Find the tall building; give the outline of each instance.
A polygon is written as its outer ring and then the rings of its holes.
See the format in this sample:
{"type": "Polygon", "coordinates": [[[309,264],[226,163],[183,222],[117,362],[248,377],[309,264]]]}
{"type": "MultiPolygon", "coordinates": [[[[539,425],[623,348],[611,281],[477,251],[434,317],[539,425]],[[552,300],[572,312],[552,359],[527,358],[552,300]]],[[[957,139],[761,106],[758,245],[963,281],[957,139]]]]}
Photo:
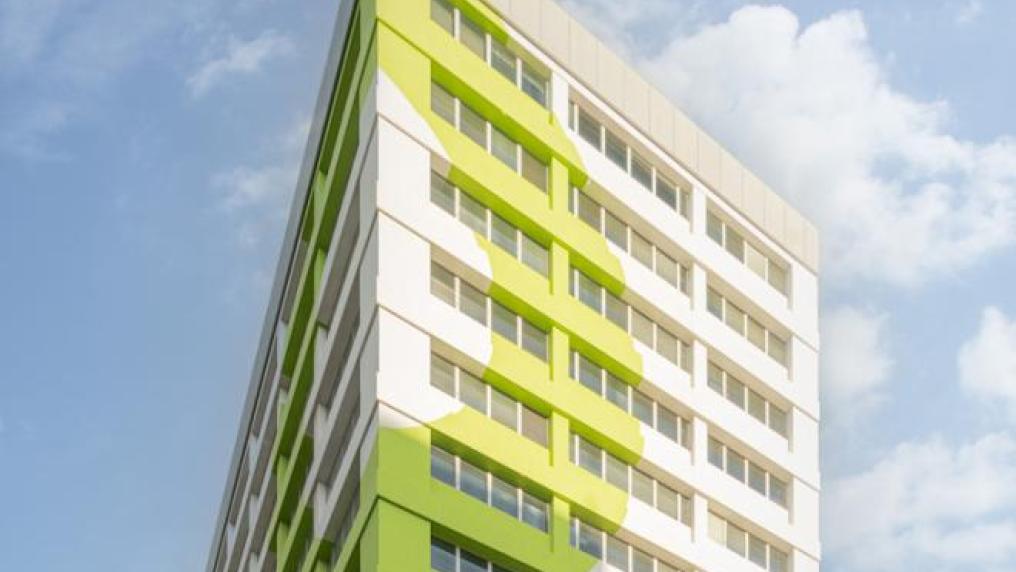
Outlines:
{"type": "Polygon", "coordinates": [[[340,12],[208,563],[208,571],[589,571],[815,572],[819,567],[817,239],[816,229],[551,0],[344,0],[340,12]]]}

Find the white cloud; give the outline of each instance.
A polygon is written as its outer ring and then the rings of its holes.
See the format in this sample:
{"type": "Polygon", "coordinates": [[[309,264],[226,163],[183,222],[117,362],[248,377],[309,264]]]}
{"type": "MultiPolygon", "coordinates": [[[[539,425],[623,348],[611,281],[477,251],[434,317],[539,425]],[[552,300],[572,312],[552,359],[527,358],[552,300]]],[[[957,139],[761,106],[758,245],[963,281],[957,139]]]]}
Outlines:
{"type": "Polygon", "coordinates": [[[960,5],[955,14],[955,22],[959,25],[965,25],[971,23],[979,17],[983,11],[983,6],[980,0],[968,0],[960,5]]]}
{"type": "Polygon", "coordinates": [[[999,568],[1010,564],[1016,556],[1016,456],[1016,439],[1009,433],[985,435],[976,441],[952,448],[940,439],[900,444],[870,469],[861,473],[833,480],[827,485],[823,509],[823,544],[832,561],[841,563],[844,569],[879,571],[927,569],[944,571],[999,568]]]}
{"type": "Polygon", "coordinates": [[[255,39],[244,42],[233,37],[229,39],[225,53],[206,62],[185,81],[193,97],[199,97],[230,75],[237,74],[250,74],[258,72],[266,61],[274,57],[290,52],[294,46],[290,40],[272,30],[267,30],[255,39]]]}
{"type": "Polygon", "coordinates": [[[1007,409],[1016,420],[1016,320],[1011,320],[997,307],[988,307],[983,310],[979,329],[976,335],[961,346],[957,360],[961,386],[971,394],[981,399],[990,406],[1007,409]]]}
{"type": "Polygon", "coordinates": [[[888,350],[886,336],[887,316],[849,306],[840,306],[824,312],[822,319],[821,385],[823,393],[823,400],[834,417],[848,421],[855,419],[868,412],[884,399],[883,387],[894,364],[888,350]]]}
{"type": "Polygon", "coordinates": [[[796,15],[784,8],[750,6],[734,12],[727,21],[678,39],[638,63],[690,113],[773,186],[818,223],[823,233],[825,272],[841,285],[845,277],[910,285],[964,268],[1011,244],[1016,236],[1016,140],[1004,137],[983,145],[961,140],[948,134],[949,110],[947,103],[920,101],[895,88],[869,42],[863,17],[857,12],[838,12],[802,29],[796,15]]]}

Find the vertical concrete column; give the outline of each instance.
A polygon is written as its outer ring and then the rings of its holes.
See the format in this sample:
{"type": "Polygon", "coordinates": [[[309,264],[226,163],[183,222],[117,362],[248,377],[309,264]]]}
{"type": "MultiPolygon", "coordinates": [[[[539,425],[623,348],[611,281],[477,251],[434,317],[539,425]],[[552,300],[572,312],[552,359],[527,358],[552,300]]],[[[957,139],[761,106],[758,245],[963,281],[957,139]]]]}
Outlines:
{"type": "Polygon", "coordinates": [[[705,234],[707,209],[707,200],[705,190],[699,186],[693,186],[691,193],[691,208],[690,212],[692,233],[700,236],[705,234]]]}
{"type": "Polygon", "coordinates": [[[568,123],[569,103],[569,95],[568,84],[562,76],[556,73],[552,73],[550,80],[550,109],[556,119],[562,126],[567,127],[568,123]]]}
{"type": "MultiPolygon", "coordinates": [[[[550,419],[551,425],[551,464],[555,472],[563,471],[569,462],[568,456],[569,452],[570,426],[569,420],[558,412],[553,412],[550,419]]],[[[569,548],[570,541],[569,537],[570,509],[569,504],[561,497],[553,496],[551,506],[551,535],[552,551],[559,555],[569,548]]]]}
{"type": "Polygon", "coordinates": [[[693,520],[691,529],[693,541],[697,543],[706,541],[708,534],[708,506],[706,498],[700,494],[693,495],[693,520]]]}

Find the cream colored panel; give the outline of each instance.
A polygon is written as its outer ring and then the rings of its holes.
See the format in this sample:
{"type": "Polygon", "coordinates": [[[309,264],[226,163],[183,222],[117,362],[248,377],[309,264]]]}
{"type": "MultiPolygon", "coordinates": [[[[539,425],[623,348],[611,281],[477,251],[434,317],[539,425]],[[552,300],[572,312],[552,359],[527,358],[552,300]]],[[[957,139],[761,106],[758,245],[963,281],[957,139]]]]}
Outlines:
{"type": "Polygon", "coordinates": [[[783,244],[784,228],[785,202],[779,196],[772,192],[766,194],[766,209],[764,225],[765,232],[769,234],[776,241],[783,244]]]}
{"type": "Polygon", "coordinates": [[[742,206],[742,180],[743,166],[729,152],[721,148],[721,177],[719,191],[730,203],[739,208],[742,206]]]}
{"type": "Polygon", "coordinates": [[[625,90],[624,83],[627,78],[626,67],[620,58],[604,45],[598,42],[597,49],[597,59],[598,79],[596,87],[600,94],[611,105],[618,110],[625,110],[625,90]]]}
{"type": "Polygon", "coordinates": [[[625,91],[625,109],[636,127],[646,134],[650,133],[650,112],[649,97],[650,85],[634,70],[628,69],[623,83],[625,91]]]}
{"type": "Polygon", "coordinates": [[[490,5],[501,13],[501,15],[506,17],[510,15],[511,9],[511,0],[486,0],[490,5]]]}
{"type": "Polygon", "coordinates": [[[674,143],[673,148],[675,158],[693,172],[697,172],[699,168],[698,163],[699,159],[697,135],[698,130],[687,116],[683,114],[680,110],[674,109],[674,134],[673,139],[674,143]]]}
{"type": "Polygon", "coordinates": [[[594,88],[597,84],[597,56],[598,42],[590,32],[576,22],[572,20],[569,31],[570,51],[569,64],[573,73],[590,88],[594,88]]]}
{"type": "Polygon", "coordinates": [[[804,246],[804,232],[803,221],[798,212],[786,209],[785,226],[785,230],[783,236],[785,247],[799,258],[803,258],[804,246]]]}
{"type": "Polygon", "coordinates": [[[541,23],[539,37],[543,48],[547,50],[551,56],[559,62],[565,64],[569,61],[569,18],[563,9],[554,2],[550,1],[544,1],[541,10],[541,23]]]}
{"type": "Polygon", "coordinates": [[[766,190],[763,184],[754,174],[747,170],[743,170],[742,193],[742,208],[749,219],[756,222],[761,227],[760,221],[765,221],[765,196],[766,190]]]}
{"type": "Polygon", "coordinates": [[[805,265],[816,271],[819,265],[819,236],[817,228],[806,219],[804,222],[805,227],[804,238],[804,249],[803,260],[805,265]]]}
{"type": "Polygon", "coordinates": [[[719,189],[721,181],[720,168],[721,170],[721,151],[719,145],[708,135],[704,132],[696,128],[698,141],[698,169],[696,174],[702,178],[705,183],[714,189],[719,189]]]}
{"type": "Polygon", "coordinates": [[[540,0],[511,0],[511,10],[512,18],[517,27],[527,36],[531,38],[537,37],[540,26],[540,0]]]}
{"type": "Polygon", "coordinates": [[[655,89],[650,87],[649,91],[650,113],[651,119],[650,132],[653,138],[666,150],[672,154],[674,154],[674,109],[665,96],[655,89]]]}

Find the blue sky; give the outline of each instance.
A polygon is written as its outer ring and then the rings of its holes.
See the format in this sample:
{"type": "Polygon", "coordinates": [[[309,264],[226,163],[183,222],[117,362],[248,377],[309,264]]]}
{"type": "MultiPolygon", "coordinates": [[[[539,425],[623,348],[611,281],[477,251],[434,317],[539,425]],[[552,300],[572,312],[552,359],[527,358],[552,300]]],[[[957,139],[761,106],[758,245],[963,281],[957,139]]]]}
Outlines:
{"type": "MultiPolygon", "coordinates": [[[[0,270],[5,326],[0,336],[0,570],[193,571],[203,567],[310,111],[316,93],[337,0],[150,0],[0,0],[0,270]]],[[[795,1],[761,7],[731,0],[567,0],[575,14],[645,71],[693,117],[819,224],[823,232],[824,546],[828,571],[908,570],[1013,572],[1016,568],[1016,276],[1016,117],[1011,111],[1015,88],[1006,60],[1015,50],[1016,5],[962,0],[895,2],[795,1]]]]}

